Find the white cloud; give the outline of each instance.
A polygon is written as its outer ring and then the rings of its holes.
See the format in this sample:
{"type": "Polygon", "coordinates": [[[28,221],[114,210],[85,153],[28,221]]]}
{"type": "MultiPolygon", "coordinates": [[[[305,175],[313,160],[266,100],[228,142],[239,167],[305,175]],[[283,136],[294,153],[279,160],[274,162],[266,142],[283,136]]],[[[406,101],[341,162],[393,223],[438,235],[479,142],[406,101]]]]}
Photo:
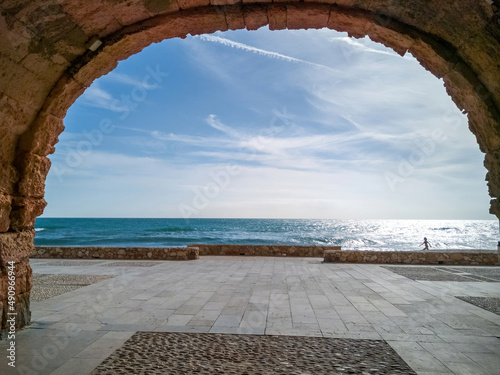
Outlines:
{"type": "MultiPolygon", "coordinates": [[[[94,151],[75,171],[66,188],[74,192],[56,192],[46,214],[51,214],[55,200],[61,213],[76,195],[81,201],[82,216],[95,216],[107,206],[116,216],[180,216],[177,207],[180,202],[189,203],[196,189],[201,189],[211,182],[210,172],[220,170],[229,161],[238,164],[242,169],[199,216],[204,217],[284,217],[377,218],[431,217],[459,211],[458,206],[468,206],[463,212],[480,212],[473,204],[487,206],[488,199],[480,155],[472,135],[466,128],[466,120],[446,95],[442,83],[422,70],[411,56],[404,60],[394,53],[367,40],[356,41],[345,37],[331,37],[332,33],[319,31],[309,40],[298,33],[277,40],[262,32],[249,45],[215,35],[190,38],[186,41],[190,54],[173,79],[184,82],[184,68],[189,65],[196,76],[197,89],[179,90],[177,86],[170,87],[168,102],[182,91],[205,92],[191,102],[181,102],[178,117],[161,108],[164,102],[157,102],[152,112],[141,114],[137,112],[110,137],[105,138],[114,148],[105,152],[94,151]],[[399,163],[410,160],[412,153],[419,152],[418,144],[431,137],[435,129],[442,129],[447,137],[391,191],[384,178],[384,172],[398,173],[399,163]],[[281,126],[269,126],[267,119],[273,116],[273,108],[291,107],[291,113],[274,113],[281,126]],[[467,202],[460,203],[460,191],[466,195],[467,202]],[[130,151],[131,155],[118,154],[118,149],[130,151]],[[341,55],[342,50],[349,51],[351,59],[341,55]],[[270,64],[267,59],[279,60],[279,64],[270,64]],[[214,49],[213,43],[228,47],[214,49]],[[317,46],[323,46],[321,52],[313,49],[317,46]]],[[[86,104],[113,110],[117,93],[98,83],[86,91],[86,104]]],[[[136,85],[141,83],[126,74],[114,73],[107,79],[126,85],[136,85]]],[[[65,132],[69,136],[67,146],[75,148],[84,136],[65,132]]],[[[56,179],[49,174],[49,182],[54,186],[56,179]]]]}
{"type": "Polygon", "coordinates": [[[114,98],[112,94],[105,90],[100,87],[99,83],[95,82],[88,88],[87,88],[83,94],[80,98],[81,103],[92,107],[104,109],[116,112],[118,112],[128,109],[125,105],[115,98],[114,98]]]}
{"type": "Polygon", "coordinates": [[[396,57],[400,57],[399,55],[395,53],[377,49],[368,46],[350,37],[332,37],[331,36],[330,41],[336,42],[334,41],[339,41],[347,44],[354,47],[359,50],[363,52],[367,52],[380,54],[392,56],[396,57]]]}
{"type": "Polygon", "coordinates": [[[158,86],[155,84],[148,85],[146,81],[138,79],[130,75],[126,74],[119,73],[114,71],[103,77],[106,81],[115,82],[125,85],[132,86],[139,86],[143,87],[148,90],[154,89],[158,86]]]}
{"type": "Polygon", "coordinates": [[[200,39],[206,41],[217,43],[230,47],[246,51],[267,57],[275,59],[282,60],[293,63],[300,63],[308,65],[337,74],[341,73],[340,71],[332,68],[325,65],[319,64],[301,59],[296,58],[276,52],[266,50],[258,48],[217,36],[211,35],[200,35],[195,37],[200,39]]]}
{"type": "Polygon", "coordinates": [[[239,132],[233,129],[232,128],[221,123],[214,114],[210,114],[206,120],[209,125],[213,128],[233,138],[242,138],[242,134],[239,132]]]}

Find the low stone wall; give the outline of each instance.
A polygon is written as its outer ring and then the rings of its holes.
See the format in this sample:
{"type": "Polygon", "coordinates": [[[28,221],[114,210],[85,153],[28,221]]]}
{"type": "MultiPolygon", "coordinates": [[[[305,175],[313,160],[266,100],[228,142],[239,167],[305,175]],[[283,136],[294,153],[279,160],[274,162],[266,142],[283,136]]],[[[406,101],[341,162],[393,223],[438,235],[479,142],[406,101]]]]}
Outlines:
{"type": "Polygon", "coordinates": [[[199,256],[216,256],[220,255],[231,256],[317,257],[324,258],[324,263],[361,263],[384,264],[469,265],[500,265],[499,253],[495,251],[448,251],[444,252],[436,251],[363,251],[341,250],[340,246],[297,246],[275,245],[234,245],[218,244],[214,245],[200,244],[191,244],[186,247],[164,248],[105,247],[36,247],[30,257],[35,258],[84,259],[115,259],[138,260],[188,260],[199,259],[199,256]]]}
{"type": "Polygon", "coordinates": [[[37,246],[29,258],[48,258],[93,259],[114,259],[137,260],[190,260],[199,259],[199,250],[195,247],[169,248],[155,248],[113,247],[45,247],[37,246]]]}
{"type": "Polygon", "coordinates": [[[323,257],[325,250],[340,250],[341,246],[299,246],[277,245],[239,245],[217,244],[191,244],[187,246],[197,247],[201,256],[214,255],[239,256],[241,255],[250,256],[275,256],[306,257],[323,257]]]}
{"type": "Polygon", "coordinates": [[[500,265],[498,251],[448,251],[444,252],[432,251],[351,251],[344,251],[326,250],[324,256],[324,263],[361,263],[384,264],[410,264],[433,265],[500,265]]]}

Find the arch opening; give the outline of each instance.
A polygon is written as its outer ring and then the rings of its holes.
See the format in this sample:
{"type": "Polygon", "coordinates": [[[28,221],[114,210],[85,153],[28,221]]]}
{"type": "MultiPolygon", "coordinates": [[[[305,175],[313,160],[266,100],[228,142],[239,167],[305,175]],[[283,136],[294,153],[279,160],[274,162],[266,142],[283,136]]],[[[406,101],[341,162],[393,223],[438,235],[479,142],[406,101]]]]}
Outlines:
{"type": "Polygon", "coordinates": [[[94,83],[73,105],[66,118],[66,130],[54,156],[46,190],[47,200],[51,202],[45,211],[47,216],[212,218],[217,217],[368,219],[459,219],[484,218],[486,201],[481,199],[482,213],[466,214],[465,206],[476,204],[478,200],[471,197],[453,201],[461,187],[445,185],[444,180],[464,179],[447,172],[432,176],[431,168],[444,168],[436,158],[467,159],[476,167],[454,166],[484,191],[480,154],[466,125],[466,117],[459,112],[445,92],[441,82],[423,69],[413,57],[402,58],[388,49],[367,41],[355,42],[344,34],[328,30],[268,31],[263,28],[259,31],[245,32],[233,31],[167,41],[147,48],[119,65],[115,70],[94,83]],[[234,165],[235,175],[217,198],[212,197],[220,188],[213,185],[213,175],[226,175],[234,165]],[[95,171],[107,169],[110,174],[93,181],[95,171]],[[258,199],[272,203],[272,212],[268,212],[258,199]],[[272,195],[281,188],[287,191],[287,198],[272,195]],[[245,186],[253,186],[258,192],[245,191],[245,186]],[[75,173],[81,176],[77,183],[71,175],[75,173]],[[430,211],[445,206],[440,214],[430,211]],[[238,212],[229,208],[232,201],[238,212]],[[258,173],[267,176],[265,183],[258,173]],[[436,182],[435,190],[427,187],[436,182]]]}
{"type": "MultiPolygon", "coordinates": [[[[209,5],[197,1],[157,2],[134,2],[129,9],[120,2],[100,6],[92,1],[84,8],[72,1],[55,1],[42,4],[38,2],[21,7],[9,2],[0,5],[2,16],[0,26],[3,30],[2,65],[7,73],[2,76],[1,110],[4,114],[0,127],[3,131],[0,170],[0,241],[2,248],[0,260],[14,259],[19,263],[18,309],[20,318],[17,323],[20,327],[29,322],[29,292],[32,280],[28,257],[33,249],[33,224],[45,207],[44,186],[50,163],[46,156],[53,152],[57,138],[64,128],[63,118],[68,108],[96,78],[112,70],[117,63],[152,43],[169,38],[246,28],[252,31],[268,24],[271,29],[329,28],[346,32],[355,37],[368,36],[402,54],[409,50],[427,70],[444,80],[447,91],[459,108],[467,113],[470,128],[485,156],[489,194],[492,198],[490,212],[500,218],[500,127],[499,50],[497,17],[488,2],[457,1],[451,8],[444,4],[375,2],[365,5],[343,0],[340,5],[323,3],[304,3],[209,5]]],[[[3,325],[7,316],[3,312],[3,325]]]]}

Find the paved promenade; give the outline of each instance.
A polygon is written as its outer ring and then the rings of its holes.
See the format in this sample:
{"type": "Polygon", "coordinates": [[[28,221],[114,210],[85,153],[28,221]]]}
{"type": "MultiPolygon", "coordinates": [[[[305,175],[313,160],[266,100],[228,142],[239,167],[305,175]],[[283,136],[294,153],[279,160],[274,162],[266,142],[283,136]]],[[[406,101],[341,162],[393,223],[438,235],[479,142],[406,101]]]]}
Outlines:
{"type": "Polygon", "coordinates": [[[109,261],[37,259],[31,262],[35,277],[32,307],[32,325],[18,333],[16,339],[16,369],[7,366],[7,341],[0,341],[0,374],[89,374],[138,331],[324,337],[331,338],[383,340],[418,374],[500,374],[500,316],[455,297],[490,297],[482,300],[490,303],[500,296],[499,267],[483,267],[471,276],[470,267],[407,267],[413,277],[427,279],[455,281],[427,281],[413,280],[378,265],[324,264],[317,258],[207,257],[194,261],[109,261]]]}

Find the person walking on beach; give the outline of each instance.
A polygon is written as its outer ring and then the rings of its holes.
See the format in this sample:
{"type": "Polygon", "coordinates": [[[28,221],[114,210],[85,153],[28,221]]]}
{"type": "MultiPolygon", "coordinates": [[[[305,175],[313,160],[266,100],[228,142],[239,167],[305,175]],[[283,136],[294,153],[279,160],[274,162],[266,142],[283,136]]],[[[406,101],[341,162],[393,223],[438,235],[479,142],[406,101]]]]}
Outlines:
{"type": "Polygon", "coordinates": [[[428,251],[430,246],[431,247],[432,247],[426,237],[424,237],[424,241],[423,242],[420,246],[424,245],[424,247],[423,251],[428,251]]]}

